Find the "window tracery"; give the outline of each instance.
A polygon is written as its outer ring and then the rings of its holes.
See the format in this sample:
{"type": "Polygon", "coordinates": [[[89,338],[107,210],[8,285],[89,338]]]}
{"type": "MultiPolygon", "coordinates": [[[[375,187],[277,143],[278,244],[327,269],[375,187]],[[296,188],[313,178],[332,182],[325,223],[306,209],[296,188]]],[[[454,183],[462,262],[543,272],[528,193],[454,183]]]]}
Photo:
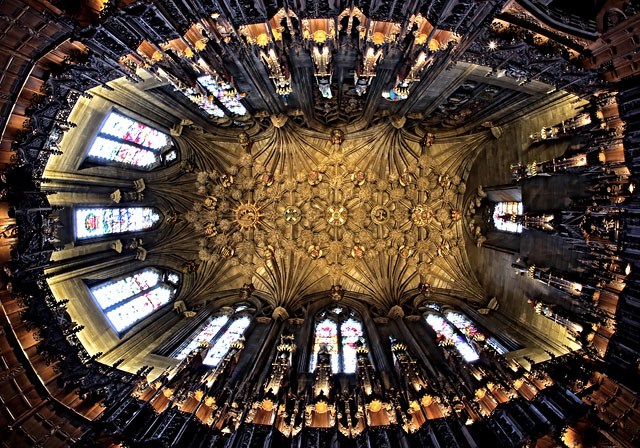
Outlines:
{"type": "Polygon", "coordinates": [[[521,233],[523,229],[522,223],[518,221],[517,217],[523,215],[523,206],[522,202],[509,201],[511,202],[499,202],[495,204],[493,211],[493,223],[497,230],[513,233],[521,233]]]}
{"type": "Polygon", "coordinates": [[[112,162],[145,169],[149,169],[163,160],[167,163],[177,159],[177,153],[174,149],[161,158],[161,152],[172,144],[168,135],[112,110],[107,117],[97,134],[87,153],[89,158],[99,162],[112,162]]]}
{"type": "Polygon", "coordinates": [[[129,207],[123,208],[101,207],[83,208],[75,210],[75,230],[76,238],[80,239],[84,239],[151,229],[160,221],[160,215],[154,208],[148,207],[129,207]]]}
{"type": "Polygon", "coordinates": [[[355,373],[357,361],[356,350],[359,341],[365,342],[363,327],[354,312],[349,312],[339,306],[329,311],[322,312],[319,316],[321,320],[316,323],[314,334],[313,348],[310,363],[310,372],[315,370],[320,349],[324,346],[330,355],[332,373],[345,373],[350,374],[355,373]]]}
{"type": "Polygon", "coordinates": [[[90,288],[91,294],[107,319],[117,332],[121,333],[169,302],[175,298],[179,284],[179,276],[174,273],[165,272],[155,268],[147,268],[118,279],[111,280],[90,288]]]}

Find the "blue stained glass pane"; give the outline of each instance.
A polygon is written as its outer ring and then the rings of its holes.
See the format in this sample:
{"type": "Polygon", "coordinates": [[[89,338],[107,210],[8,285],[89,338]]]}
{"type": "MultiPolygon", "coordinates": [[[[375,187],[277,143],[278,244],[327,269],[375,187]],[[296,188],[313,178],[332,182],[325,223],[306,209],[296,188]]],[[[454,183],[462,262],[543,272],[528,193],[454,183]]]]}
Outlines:
{"type": "Polygon", "coordinates": [[[339,373],[338,338],[337,326],[335,322],[329,319],[325,319],[317,324],[315,330],[315,336],[313,349],[313,353],[311,359],[310,371],[315,371],[319,351],[322,345],[326,345],[328,352],[331,357],[331,369],[333,373],[339,373]]]}
{"type": "Polygon", "coordinates": [[[100,136],[97,136],[88,152],[89,157],[110,161],[127,164],[140,167],[148,167],[157,162],[157,155],[152,151],[142,148],[137,147],[121,142],[114,141],[100,136]]]}
{"type": "Polygon", "coordinates": [[[153,311],[169,302],[173,294],[173,290],[163,286],[159,286],[106,313],[108,319],[119,333],[153,312],[153,311]]]}
{"type": "Polygon", "coordinates": [[[111,112],[99,132],[127,141],[135,143],[138,145],[154,150],[158,150],[167,146],[169,142],[168,136],[156,129],[146,126],[139,122],[115,112],[111,112]]]}
{"type": "Polygon", "coordinates": [[[433,314],[429,314],[426,319],[428,323],[437,334],[439,339],[439,343],[441,344],[445,343],[454,345],[456,349],[467,362],[472,362],[478,360],[479,357],[473,348],[466,342],[454,331],[452,326],[441,317],[433,314]]]}
{"type": "Polygon", "coordinates": [[[363,332],[361,323],[351,318],[341,324],[340,328],[343,348],[343,358],[344,368],[343,373],[355,373],[356,369],[357,359],[356,353],[357,347],[357,342],[361,339],[363,339],[363,332]]]}
{"type": "Polygon", "coordinates": [[[154,270],[148,269],[127,277],[123,279],[111,282],[92,288],[92,292],[94,296],[103,310],[145,290],[149,289],[157,285],[160,279],[160,274],[154,270]]]}
{"type": "Polygon", "coordinates": [[[98,208],[76,209],[75,216],[76,237],[80,239],[96,237],[113,234],[150,229],[153,225],[159,221],[160,217],[152,208],[144,207],[131,207],[127,208],[98,208]]]}
{"type": "Polygon", "coordinates": [[[247,317],[241,317],[243,318],[236,319],[227,329],[223,335],[218,338],[214,345],[210,349],[203,363],[210,366],[216,367],[222,359],[227,353],[232,343],[238,340],[242,335],[250,323],[250,319],[247,317]]]}
{"type": "Polygon", "coordinates": [[[175,359],[181,360],[187,357],[187,355],[197,348],[202,342],[207,342],[211,341],[222,327],[225,325],[228,320],[228,316],[222,315],[213,319],[204,326],[199,332],[175,357],[175,359]]]}

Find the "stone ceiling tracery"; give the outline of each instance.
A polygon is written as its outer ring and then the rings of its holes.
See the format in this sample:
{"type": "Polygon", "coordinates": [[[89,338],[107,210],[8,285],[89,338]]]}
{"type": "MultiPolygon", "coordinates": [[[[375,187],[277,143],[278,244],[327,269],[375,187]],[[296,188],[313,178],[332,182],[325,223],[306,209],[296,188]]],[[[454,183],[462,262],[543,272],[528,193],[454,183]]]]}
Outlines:
{"type": "MultiPolygon", "coordinates": [[[[462,198],[466,190],[464,178],[482,142],[489,138],[489,131],[463,137],[443,137],[443,141],[402,119],[391,119],[360,133],[348,134],[337,128],[328,135],[303,129],[283,116],[272,117],[272,126],[251,136],[239,130],[236,142],[221,142],[205,154],[193,140],[215,140],[206,133],[186,126],[176,138],[179,145],[185,144],[208,161],[204,170],[195,170],[192,184],[183,183],[173,201],[181,197],[193,203],[183,217],[191,224],[181,228],[191,236],[183,240],[195,253],[199,263],[228,265],[244,283],[252,283],[272,296],[274,306],[291,307],[306,295],[336,286],[370,296],[373,304],[385,312],[409,299],[409,292],[424,284],[461,291],[472,301],[482,302],[485,297],[468,267],[464,250],[462,216],[462,198]]],[[[224,280],[216,287],[226,290],[224,280]]]]}

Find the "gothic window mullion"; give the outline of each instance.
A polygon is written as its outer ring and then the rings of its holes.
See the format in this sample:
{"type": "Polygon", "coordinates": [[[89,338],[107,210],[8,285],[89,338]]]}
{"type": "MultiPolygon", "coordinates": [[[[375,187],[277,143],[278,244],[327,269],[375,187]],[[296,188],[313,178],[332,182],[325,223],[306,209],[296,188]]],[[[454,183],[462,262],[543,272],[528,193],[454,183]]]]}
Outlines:
{"type": "Polygon", "coordinates": [[[144,146],[137,143],[113,136],[107,133],[99,132],[96,136],[110,141],[114,143],[120,143],[129,145],[133,147],[150,151],[157,153],[167,148],[166,147],[158,149],[149,148],[144,146]]]}
{"type": "Polygon", "coordinates": [[[217,342],[220,338],[228,329],[231,325],[231,324],[237,319],[229,315],[229,318],[225,324],[218,330],[213,338],[209,340],[210,348],[212,348],[217,342]]]}
{"type": "Polygon", "coordinates": [[[338,328],[337,334],[338,338],[338,364],[339,368],[337,369],[340,371],[335,373],[343,373],[345,369],[344,357],[343,348],[343,344],[342,325],[344,320],[339,318],[335,320],[338,328]]]}

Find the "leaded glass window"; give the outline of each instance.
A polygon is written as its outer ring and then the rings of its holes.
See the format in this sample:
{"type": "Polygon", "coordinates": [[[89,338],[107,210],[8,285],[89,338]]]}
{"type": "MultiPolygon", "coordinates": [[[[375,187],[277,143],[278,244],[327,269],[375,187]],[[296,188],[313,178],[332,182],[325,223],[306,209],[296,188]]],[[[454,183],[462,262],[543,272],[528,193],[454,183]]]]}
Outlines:
{"type": "Polygon", "coordinates": [[[203,362],[205,365],[216,367],[228,351],[232,343],[233,343],[240,339],[249,325],[251,321],[247,315],[234,320],[226,329],[222,335],[216,337],[214,344],[209,350],[203,362]]]}
{"type": "Polygon", "coordinates": [[[246,114],[247,112],[246,108],[241,104],[239,95],[234,87],[222,81],[217,81],[212,77],[208,75],[198,77],[198,82],[207,90],[209,94],[216,97],[224,106],[229,111],[234,114],[242,116],[246,114]]]}
{"type": "Polygon", "coordinates": [[[87,156],[91,159],[102,162],[112,162],[147,169],[160,162],[160,153],[171,144],[168,135],[112,110],[107,117],[88,151],[87,156]]]}
{"type": "Polygon", "coordinates": [[[357,356],[356,357],[357,342],[364,337],[362,326],[357,320],[351,318],[344,322],[340,325],[342,340],[343,366],[343,373],[355,373],[356,368],[357,356]]]}
{"type": "Polygon", "coordinates": [[[139,321],[151,314],[157,309],[170,302],[175,296],[177,289],[179,277],[172,273],[168,274],[154,268],[147,268],[124,277],[112,280],[90,288],[90,290],[98,305],[116,332],[121,333],[139,321]],[[175,275],[174,282],[167,282],[169,275],[175,275]]]}
{"type": "Polygon", "coordinates": [[[445,314],[447,320],[463,333],[470,340],[472,339],[476,341],[483,341],[495,349],[498,353],[502,354],[507,353],[508,350],[493,337],[487,337],[480,331],[477,328],[467,317],[460,313],[450,311],[445,314]]]}
{"type": "Polygon", "coordinates": [[[471,362],[478,360],[479,356],[469,343],[466,342],[443,317],[433,314],[428,314],[426,320],[427,322],[436,333],[438,338],[438,343],[441,345],[453,345],[466,362],[471,362]]]}
{"type": "Polygon", "coordinates": [[[145,207],[109,208],[102,207],[100,208],[83,208],[75,210],[75,224],[76,238],[81,239],[92,238],[115,234],[151,229],[160,220],[160,216],[153,208],[145,207]]]}
{"type": "Polygon", "coordinates": [[[357,320],[354,312],[349,312],[343,308],[339,307],[326,311],[318,315],[321,320],[316,323],[314,334],[314,339],[310,364],[310,371],[315,371],[317,364],[319,350],[324,346],[330,355],[332,373],[355,373],[357,362],[356,350],[359,341],[365,342],[364,333],[361,322],[357,320]]]}
{"type": "Polygon", "coordinates": [[[513,233],[522,233],[523,227],[521,223],[516,221],[518,216],[523,214],[523,207],[522,202],[499,202],[495,204],[493,211],[493,222],[496,229],[513,233]]]}
{"type": "Polygon", "coordinates": [[[318,354],[322,346],[324,345],[331,358],[331,367],[333,373],[339,373],[339,367],[338,338],[337,324],[333,321],[329,319],[325,319],[316,325],[313,352],[311,366],[311,371],[314,371],[317,363],[318,354]]]}
{"type": "Polygon", "coordinates": [[[229,318],[226,314],[209,319],[207,322],[198,332],[193,335],[190,339],[173,357],[176,359],[181,360],[187,357],[187,355],[197,348],[201,343],[205,342],[210,343],[215,337],[223,326],[228,322],[229,318]]]}

